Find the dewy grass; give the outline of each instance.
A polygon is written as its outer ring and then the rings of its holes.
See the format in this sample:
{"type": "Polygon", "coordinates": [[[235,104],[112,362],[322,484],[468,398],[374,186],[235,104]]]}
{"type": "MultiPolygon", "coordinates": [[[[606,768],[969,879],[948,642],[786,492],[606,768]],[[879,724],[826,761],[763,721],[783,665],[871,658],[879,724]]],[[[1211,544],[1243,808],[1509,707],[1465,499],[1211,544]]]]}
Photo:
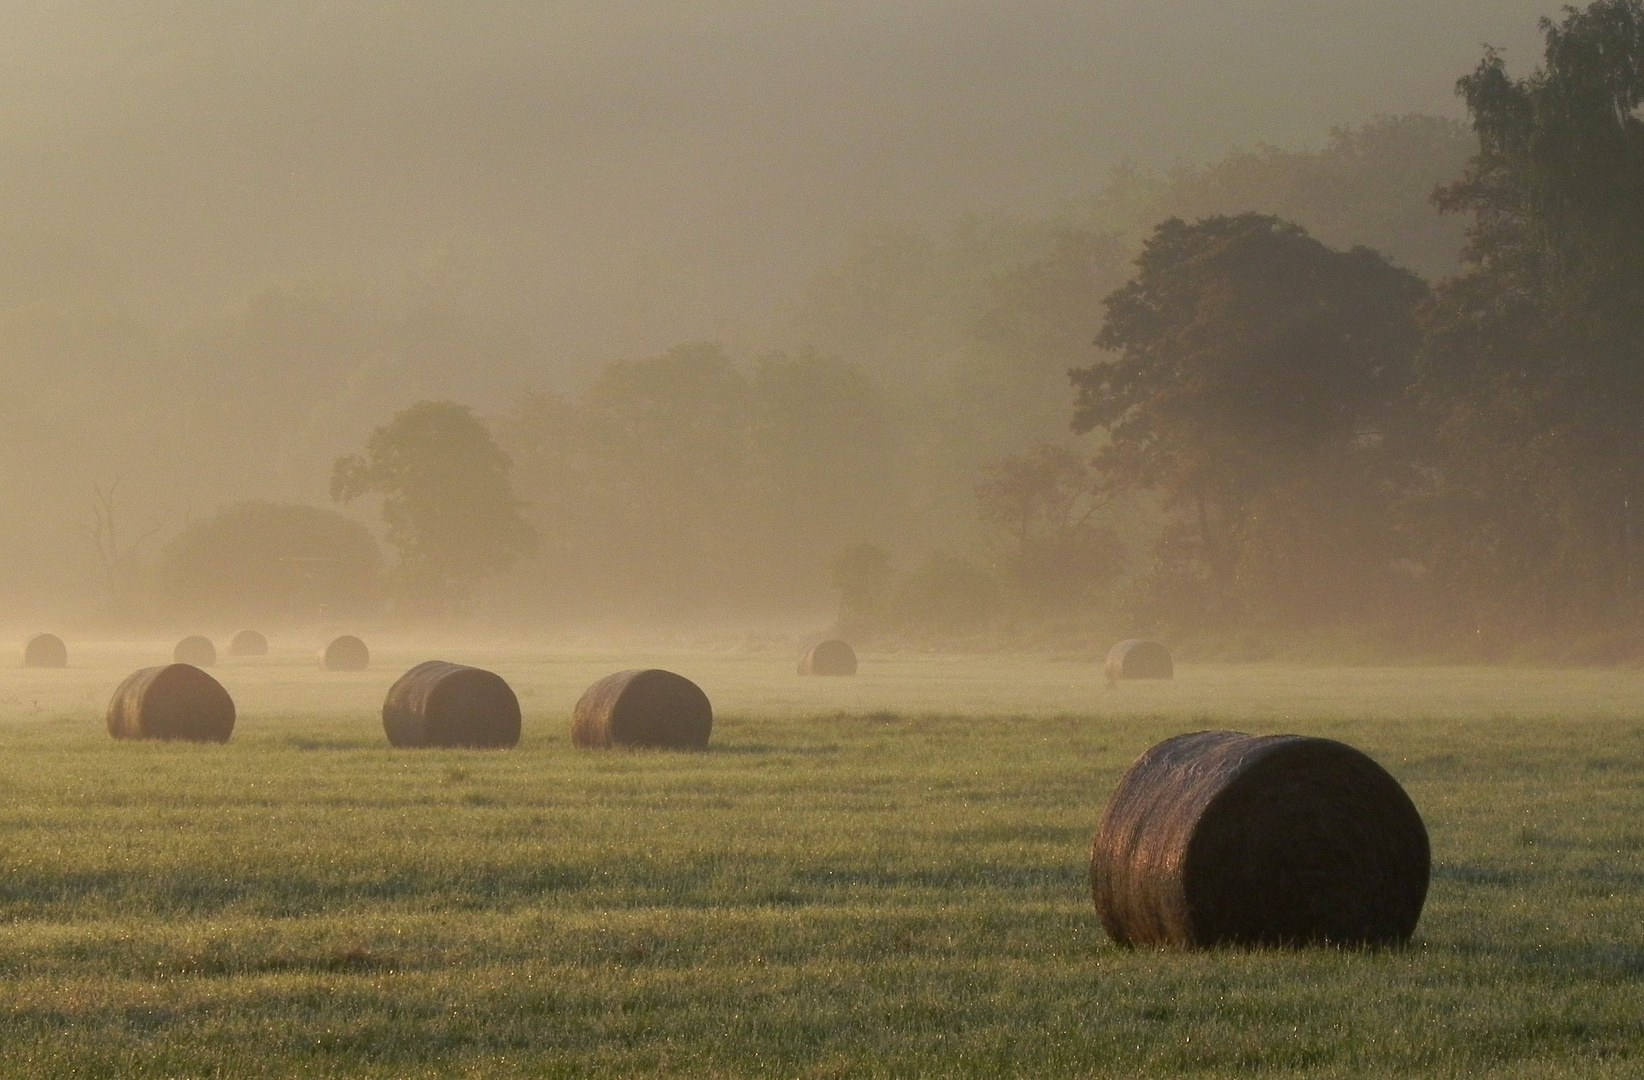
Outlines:
{"type": "Polygon", "coordinates": [[[1106,687],[1098,662],[864,656],[856,679],[801,679],[786,655],[682,654],[535,657],[520,651],[382,649],[366,673],[320,672],[307,651],[225,662],[213,671],[238,701],[241,719],[228,746],[116,743],[102,730],[101,711],[120,676],[149,660],[134,646],[107,649],[67,671],[0,671],[0,1076],[12,1077],[979,1076],[1223,1076],[1622,1077],[1644,1072],[1644,717],[1644,675],[1625,673],[1182,667],[1174,683],[1106,687]],[[1162,952],[1121,950],[1105,940],[1088,896],[1087,847],[1103,803],[1124,766],[1158,738],[1208,726],[1332,736],[1368,751],[1404,784],[1431,830],[1436,874],[1412,947],[1380,952],[1162,952]],[[510,680],[525,707],[525,738],[515,751],[391,751],[375,714],[386,686],[405,668],[432,655],[490,667],[510,680]],[[570,705],[597,676],[637,665],[670,667],[700,683],[717,706],[712,747],[705,753],[575,751],[568,740],[570,705]]]}

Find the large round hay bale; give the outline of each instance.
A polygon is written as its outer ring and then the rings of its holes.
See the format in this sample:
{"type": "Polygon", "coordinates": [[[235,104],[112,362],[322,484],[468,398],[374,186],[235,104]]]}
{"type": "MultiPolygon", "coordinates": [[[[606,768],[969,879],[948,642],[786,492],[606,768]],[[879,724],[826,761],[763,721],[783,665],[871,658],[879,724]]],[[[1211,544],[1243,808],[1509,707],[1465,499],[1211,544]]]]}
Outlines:
{"type": "Polygon", "coordinates": [[[1337,741],[1290,735],[1256,737],[1232,731],[1206,731],[1174,737],[1151,748],[1127,770],[1105,808],[1094,839],[1090,865],[1092,896],[1106,931],[1119,944],[1203,948],[1219,946],[1381,945],[1407,942],[1419,919],[1429,882],[1430,848],[1422,818],[1399,784],[1367,755],[1337,741]]]}
{"type": "Polygon", "coordinates": [[[108,730],[116,739],[155,739],[226,742],[231,735],[236,717],[234,702],[226,690],[212,676],[190,664],[177,663],[140,669],[121,682],[110,703],[106,718],[108,730]]]}
{"type": "Polygon", "coordinates": [[[217,651],[210,639],[201,635],[190,635],[177,643],[173,652],[174,663],[186,664],[201,668],[213,666],[217,659],[217,651]]]}
{"type": "Polygon", "coordinates": [[[575,706],[572,719],[572,741],[577,746],[595,748],[618,746],[682,749],[703,749],[708,745],[712,724],[712,707],[705,693],[693,682],[677,674],[661,669],[642,669],[619,672],[601,679],[587,689],[575,706]]]}
{"type": "Polygon", "coordinates": [[[389,689],[382,710],[384,729],[393,747],[452,747],[507,748],[518,744],[521,730],[521,710],[515,693],[500,676],[482,669],[441,661],[426,661],[405,672],[389,689]]]}
{"type": "Polygon", "coordinates": [[[231,640],[229,647],[229,654],[235,656],[266,656],[269,650],[267,639],[262,633],[251,629],[243,629],[236,633],[231,640]]]}
{"type": "Polygon", "coordinates": [[[1107,677],[1111,680],[1136,679],[1173,679],[1173,661],[1169,651],[1163,644],[1141,639],[1127,639],[1114,645],[1107,655],[1105,668],[1107,677]]]}
{"type": "Polygon", "coordinates": [[[22,652],[22,663],[23,667],[48,668],[61,668],[67,666],[67,652],[66,645],[60,637],[49,633],[39,633],[26,640],[22,652]]]}
{"type": "Polygon", "coordinates": [[[325,669],[335,671],[360,671],[368,669],[370,657],[369,649],[361,639],[352,635],[343,635],[334,639],[322,650],[319,656],[320,663],[325,669]]]}
{"type": "Polygon", "coordinates": [[[803,675],[830,676],[847,676],[857,674],[857,657],[851,646],[843,640],[831,639],[815,643],[802,653],[798,666],[798,674],[803,675]]]}

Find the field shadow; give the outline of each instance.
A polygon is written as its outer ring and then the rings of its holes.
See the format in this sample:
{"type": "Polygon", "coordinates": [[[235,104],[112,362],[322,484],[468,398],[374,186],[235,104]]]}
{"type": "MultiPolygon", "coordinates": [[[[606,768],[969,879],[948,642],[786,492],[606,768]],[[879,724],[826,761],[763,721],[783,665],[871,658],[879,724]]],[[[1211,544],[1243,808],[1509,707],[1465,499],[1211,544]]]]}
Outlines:
{"type": "Polygon", "coordinates": [[[1510,869],[1469,864],[1448,863],[1435,865],[1431,873],[1432,879],[1466,885],[1523,888],[1540,883],[1561,880],[1606,892],[1636,892],[1644,890],[1644,871],[1601,865],[1539,870],[1510,869]]]}
{"type": "Polygon", "coordinates": [[[285,745],[303,751],[327,751],[373,749],[385,745],[382,741],[359,738],[346,738],[317,736],[298,734],[287,734],[280,741],[285,745]]]}
{"type": "Polygon", "coordinates": [[[1525,967],[1553,969],[1561,973],[1586,977],[1618,977],[1630,982],[1644,981],[1644,943],[1613,942],[1553,943],[1529,941],[1505,942],[1464,939],[1440,944],[1429,943],[1427,948],[1466,957],[1487,957],[1525,967]]]}
{"type": "Polygon", "coordinates": [[[763,743],[712,744],[707,752],[714,755],[747,756],[766,756],[777,755],[800,756],[826,756],[840,753],[842,748],[836,744],[790,745],[763,743]]]}

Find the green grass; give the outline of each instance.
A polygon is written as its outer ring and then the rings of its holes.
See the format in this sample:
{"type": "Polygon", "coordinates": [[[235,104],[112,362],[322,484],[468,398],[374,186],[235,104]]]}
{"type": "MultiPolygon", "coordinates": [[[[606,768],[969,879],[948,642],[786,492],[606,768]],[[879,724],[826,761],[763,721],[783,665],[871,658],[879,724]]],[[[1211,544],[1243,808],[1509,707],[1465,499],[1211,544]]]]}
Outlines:
{"type": "Polygon", "coordinates": [[[579,654],[547,660],[509,649],[389,647],[365,674],[322,673],[297,652],[218,667],[242,718],[228,746],[114,744],[100,714],[120,675],[165,653],[131,644],[83,651],[70,671],[0,671],[0,1074],[7,1077],[990,1076],[1249,1076],[1615,1077],[1644,1075],[1644,707],[1644,675],[1632,672],[1187,666],[1173,684],[1107,686],[1090,661],[866,656],[858,679],[798,679],[786,654],[579,654]],[[1106,940],[1087,897],[1086,846],[1105,797],[1127,763],[1154,740],[1209,725],[1327,735],[1366,749],[1403,781],[1432,832],[1436,875],[1416,942],[1406,951],[1175,954],[1117,949],[1106,940]],[[396,673],[430,655],[493,666],[521,692],[527,737],[513,752],[390,751],[375,712],[396,673]],[[665,665],[699,680],[717,704],[713,749],[703,754],[577,752],[567,743],[569,705],[600,674],[637,665],[665,665]]]}

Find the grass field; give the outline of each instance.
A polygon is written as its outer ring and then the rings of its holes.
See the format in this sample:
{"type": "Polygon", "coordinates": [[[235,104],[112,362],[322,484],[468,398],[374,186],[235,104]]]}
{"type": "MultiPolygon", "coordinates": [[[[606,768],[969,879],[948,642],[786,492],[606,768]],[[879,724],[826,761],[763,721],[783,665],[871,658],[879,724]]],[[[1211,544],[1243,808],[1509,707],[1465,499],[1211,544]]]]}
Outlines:
{"type": "Polygon", "coordinates": [[[224,662],[215,671],[241,707],[227,746],[116,744],[102,730],[102,711],[118,679],[169,650],[132,644],[76,649],[68,671],[0,670],[0,1077],[1003,1076],[1623,1077],[1644,1075],[1644,673],[1591,671],[1183,667],[1172,684],[1106,686],[1095,662],[868,655],[857,679],[798,679],[786,653],[535,655],[507,648],[383,648],[367,673],[322,673],[307,652],[224,662]],[[1118,949],[1106,941],[1088,897],[1087,844],[1105,798],[1127,763],[1161,737],[1209,726],[1328,735],[1367,750],[1405,784],[1431,831],[1436,872],[1417,940],[1406,951],[1172,954],[1118,949]],[[492,667],[511,681],[525,708],[525,741],[513,751],[390,751],[377,718],[383,691],[406,666],[434,656],[492,667]],[[567,740],[570,704],[596,677],[631,666],[665,666],[698,680],[717,706],[712,750],[703,754],[575,751],[567,740]]]}

